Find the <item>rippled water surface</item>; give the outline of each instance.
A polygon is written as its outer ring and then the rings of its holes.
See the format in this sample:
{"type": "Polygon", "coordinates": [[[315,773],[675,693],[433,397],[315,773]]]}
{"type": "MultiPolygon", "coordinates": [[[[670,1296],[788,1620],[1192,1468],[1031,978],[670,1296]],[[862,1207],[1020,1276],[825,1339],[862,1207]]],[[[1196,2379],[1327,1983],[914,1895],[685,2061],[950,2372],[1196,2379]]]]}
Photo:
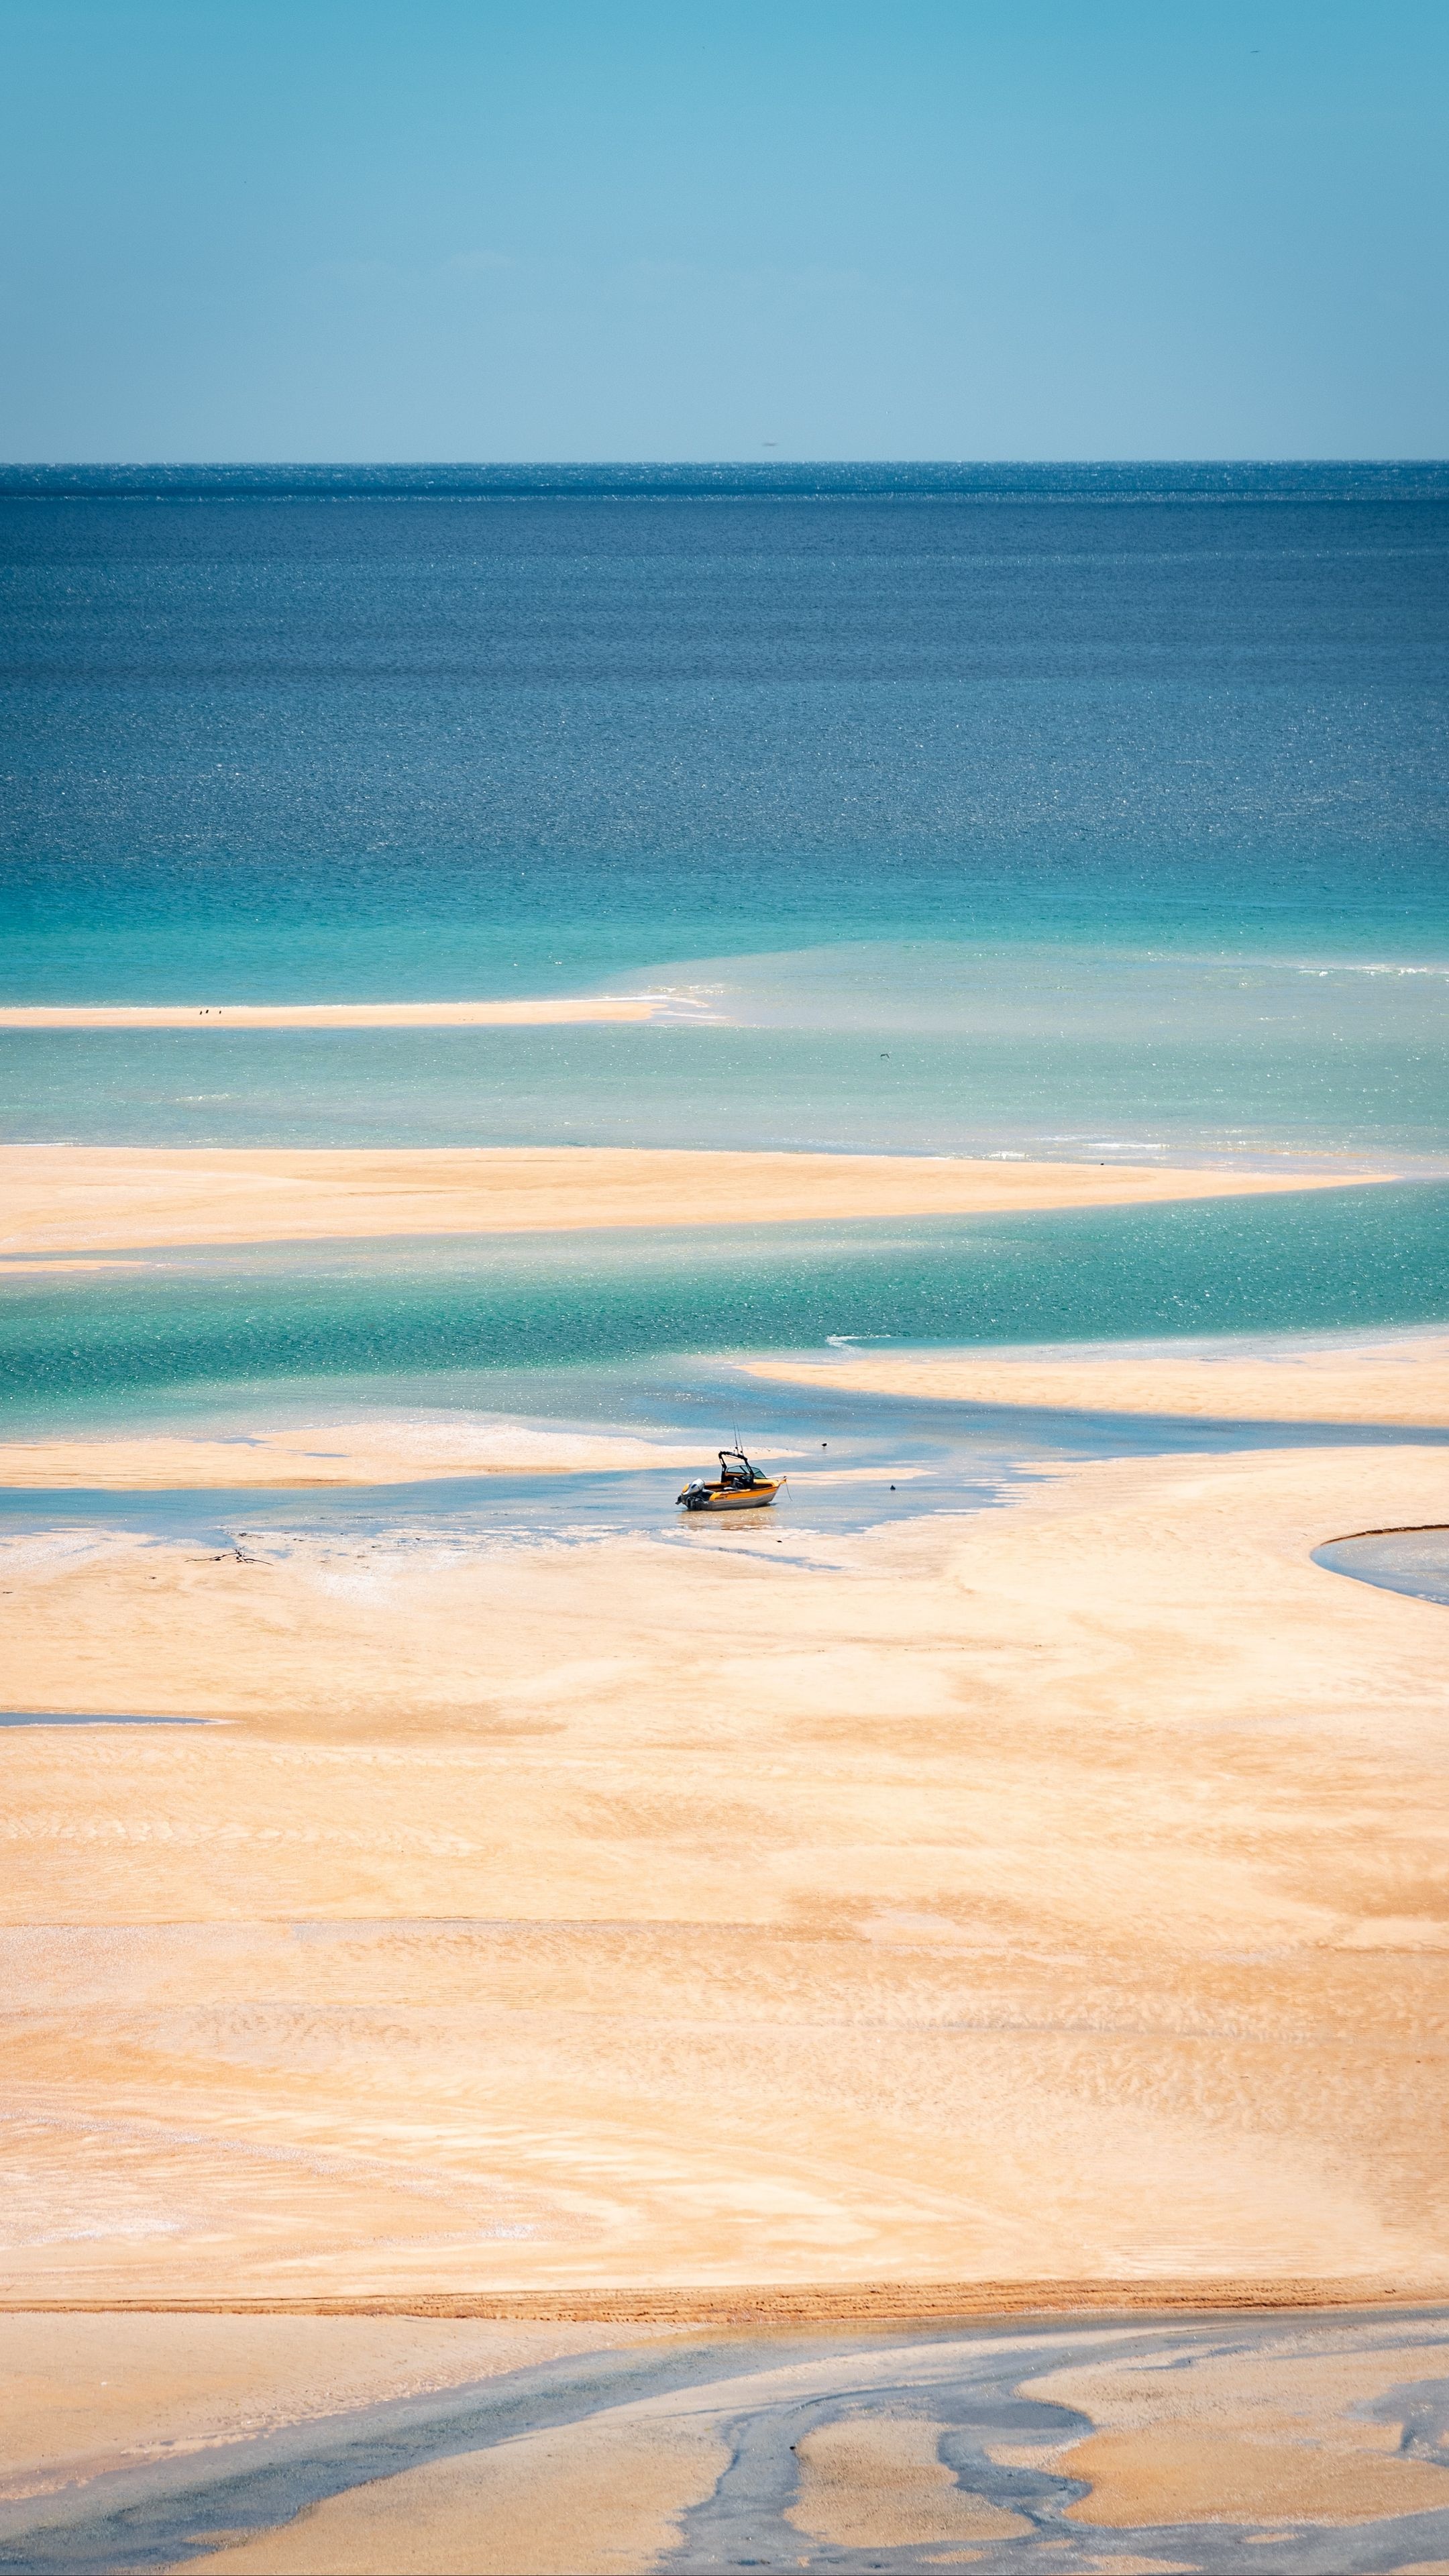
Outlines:
{"type": "Polygon", "coordinates": [[[916,1341],[1009,1343],[1220,1331],[1273,1332],[1418,1323],[1442,1313],[1449,1268],[1449,1184],[1425,1183],[1103,1212],[737,1229],[723,1238],[692,1228],[488,1239],[432,1245],[320,1246],[158,1256],[133,1271],[0,1275],[0,1368],[17,1427],[63,1416],[100,1420],[132,1404],[220,1387],[341,1376],[370,1381],[373,1402],[404,1374],[501,1373],[518,1401],[542,1374],[572,1366],[600,1370],[655,1354],[819,1346],[838,1334],[916,1341]]]}
{"type": "Polygon", "coordinates": [[[1427,1146],[1445,1103],[1443,1052],[1433,1005],[1401,980],[1340,972],[1326,993],[1276,970],[1449,966],[1445,731],[1449,500],[1438,468],[845,469],[437,475],[257,472],[0,476],[0,555],[8,633],[1,990],[21,1001],[487,996],[676,978],[709,986],[775,1036],[739,1055],[689,1031],[652,1045],[625,1031],[459,1044],[11,1046],[8,1108],[20,1131],[140,1135],[371,1134],[917,1142],[940,1136],[1286,1133],[1301,1140],[1427,1146]]]}
{"type": "MultiPolygon", "coordinates": [[[[451,997],[620,989],[671,993],[663,1026],[377,1031],[0,1032],[0,1127],[12,1138],[172,1144],[669,1143],[1037,1154],[1092,1161],[1272,1158],[1279,1168],[1443,1173],[1449,1148],[1449,869],[1445,868],[1449,497],[1439,468],[940,469],[95,471],[0,474],[0,573],[6,616],[0,999],[39,1002],[451,997]]],[[[968,1341],[1371,1325],[1445,1313],[1441,1199],[1393,1190],[1323,1201],[945,1226],[752,1229],[747,1203],[733,1242],[603,1242],[168,1264],[101,1284],[0,1282],[0,1365],[19,1419],[256,1380],[613,1364],[646,1353],[812,1344],[837,1331],[968,1341]]]]}

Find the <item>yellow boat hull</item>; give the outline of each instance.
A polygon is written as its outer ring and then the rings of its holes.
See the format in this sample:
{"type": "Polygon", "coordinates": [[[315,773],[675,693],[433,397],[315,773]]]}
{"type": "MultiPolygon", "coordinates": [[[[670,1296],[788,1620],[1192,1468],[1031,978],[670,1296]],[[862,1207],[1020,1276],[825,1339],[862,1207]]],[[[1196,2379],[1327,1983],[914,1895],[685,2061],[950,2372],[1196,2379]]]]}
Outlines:
{"type": "Polygon", "coordinates": [[[714,1512],[761,1508],[772,1503],[784,1482],[784,1478],[776,1480],[763,1480],[750,1486],[710,1487],[702,1497],[692,1500],[684,1507],[695,1512],[714,1512]]]}

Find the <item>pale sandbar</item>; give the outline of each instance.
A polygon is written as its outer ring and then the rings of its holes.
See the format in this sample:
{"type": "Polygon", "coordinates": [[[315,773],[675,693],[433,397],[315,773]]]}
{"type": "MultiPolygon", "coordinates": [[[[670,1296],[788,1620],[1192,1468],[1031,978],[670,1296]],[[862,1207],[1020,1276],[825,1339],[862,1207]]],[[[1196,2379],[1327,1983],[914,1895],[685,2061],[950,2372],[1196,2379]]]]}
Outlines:
{"type": "Polygon", "coordinates": [[[937,1157],[620,1148],[160,1148],[14,1144],[0,1147],[1,1254],[24,1257],[138,1248],[622,1228],[738,1225],[1129,1207],[1342,1187],[1388,1177],[1348,1170],[1308,1175],[1284,1171],[1167,1168],[937,1157]]]}
{"type": "Polygon", "coordinates": [[[758,1378],[953,1404],[1227,1420],[1403,1425],[1428,1428],[1449,1425],[1449,1335],[1431,1330],[1377,1342],[1291,1343],[1245,1355],[1236,1339],[1169,1350],[1160,1345],[1100,1347],[1091,1352],[1045,1348],[966,1351],[938,1356],[844,1353],[837,1359],[752,1360],[740,1364],[758,1378]]]}
{"type": "Polygon", "coordinates": [[[583,997],[535,997],[507,1000],[195,1005],[13,1006],[0,1008],[0,1029],[23,1031],[178,1028],[233,1031],[289,1028],[350,1029],[506,1027],[598,1023],[638,1023],[678,1014],[712,1017],[701,1004],[688,995],[661,992],[583,997]]]}
{"type": "Polygon", "coordinates": [[[332,1422],[259,1430],[248,1436],[190,1436],[174,1433],[58,1437],[32,1442],[0,1442],[0,1488],[168,1489],[317,1488],[387,1485],[496,1474],[590,1474],[693,1468],[700,1463],[699,1445],[673,1445],[623,1434],[583,1433],[459,1416],[450,1419],[376,1416],[357,1422],[332,1422]]]}

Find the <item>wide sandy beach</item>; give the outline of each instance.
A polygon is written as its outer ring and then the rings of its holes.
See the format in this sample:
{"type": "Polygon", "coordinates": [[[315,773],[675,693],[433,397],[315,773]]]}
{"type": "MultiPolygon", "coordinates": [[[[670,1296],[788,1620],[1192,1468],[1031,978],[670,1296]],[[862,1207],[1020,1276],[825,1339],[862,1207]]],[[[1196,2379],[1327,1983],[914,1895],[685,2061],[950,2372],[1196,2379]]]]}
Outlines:
{"type": "MultiPolygon", "coordinates": [[[[1445,2114],[1444,1609],[1325,1572],[1311,1551],[1342,1531],[1449,1519],[1442,1333],[1247,1357],[1150,1348],[917,1364],[841,1357],[832,1381],[937,1400],[1341,1423],[1343,1439],[1042,1467],[994,1511],[913,1519],[777,1557],[768,1526],[489,1552],[455,1539],[279,1535],[234,1550],[63,1523],[0,1545],[14,1711],[209,1719],[204,1725],[6,1728],[8,2043],[1,2288],[20,2379],[0,2523],[27,2567],[108,2565],[105,2514],[156,2515],[149,2559],[247,2571],[624,2569],[772,2551],[930,2549],[1004,2568],[1041,2538],[1045,2565],[1184,2565],[1184,2527],[1241,2545],[1333,2528],[1344,2569],[1444,2565],[1445,2114]],[[1370,2303],[1368,2318],[1155,2323],[1193,2300],[1370,2303]],[[1009,2351],[957,2319],[1077,2304],[1102,2317],[1009,2351]]],[[[203,1481],[214,1444],[171,1436],[128,1460],[136,1481],[203,1481]]],[[[343,1474],[396,1463],[418,1426],[327,1430],[343,1474]]],[[[274,1474],[300,1472],[308,1432],[258,1440],[274,1474]]]]}
{"type": "MultiPolygon", "coordinates": [[[[1362,1444],[1114,1461],[1046,1474],[1003,1510],[894,1524],[807,1563],[773,1559],[764,1532],[712,1534],[699,1548],[628,1538],[500,1556],[439,1544],[284,1539],[242,1555],[94,1529],[15,1539],[4,1552],[14,1708],[209,1716],[216,1726],[11,1731],[4,1904],[22,2008],[12,2025],[8,2295],[213,2296],[654,2283],[1288,2276],[1449,2283],[1442,2158],[1444,1612],[1324,1572],[1310,1550],[1341,1531],[1445,1517],[1443,1447],[1362,1444]]],[[[1343,1361],[1332,1363],[1345,1421],[1363,1418],[1343,1361]]]]}
{"type": "Polygon", "coordinates": [[[668,1226],[705,1226],[1131,1206],[1346,1186],[1387,1176],[1346,1169],[1304,1172],[907,1156],[592,1148],[247,1149],[0,1145],[0,1254],[11,1260],[157,1247],[668,1226]]]}

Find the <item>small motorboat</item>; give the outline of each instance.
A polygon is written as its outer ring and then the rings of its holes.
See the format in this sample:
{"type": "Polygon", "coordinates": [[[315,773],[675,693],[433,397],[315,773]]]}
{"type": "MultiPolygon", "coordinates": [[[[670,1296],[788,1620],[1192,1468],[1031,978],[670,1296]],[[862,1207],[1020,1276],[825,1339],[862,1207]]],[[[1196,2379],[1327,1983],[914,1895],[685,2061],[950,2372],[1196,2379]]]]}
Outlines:
{"type": "Polygon", "coordinates": [[[687,1484],[677,1498],[678,1504],[688,1511],[720,1511],[758,1508],[772,1503],[786,1479],[761,1476],[741,1450],[719,1451],[720,1472],[717,1480],[696,1479],[687,1484]]]}

